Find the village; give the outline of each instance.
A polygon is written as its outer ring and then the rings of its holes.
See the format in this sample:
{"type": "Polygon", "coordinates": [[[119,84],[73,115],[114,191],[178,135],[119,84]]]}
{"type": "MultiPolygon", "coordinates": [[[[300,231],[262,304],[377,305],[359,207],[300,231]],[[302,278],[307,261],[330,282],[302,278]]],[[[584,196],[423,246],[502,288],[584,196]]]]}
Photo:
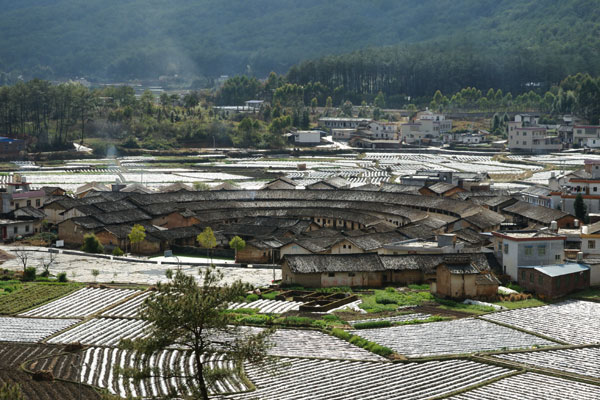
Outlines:
{"type": "MultiPolygon", "coordinates": [[[[206,154],[208,160],[193,168],[168,169],[144,167],[147,158],[121,159],[116,166],[82,166],[80,161],[47,170],[24,165],[23,171],[2,176],[2,274],[9,280],[26,273],[67,282],[57,292],[31,295],[42,282],[8,290],[2,284],[0,337],[7,352],[28,354],[22,361],[29,374],[49,373],[55,381],[82,382],[88,399],[99,389],[121,397],[155,397],[186,390],[184,380],[155,378],[136,381],[111,374],[111,364],[135,365],[141,360],[119,347],[120,340],[142,338],[146,324],[138,313],[152,286],[165,281],[167,270],[180,270],[193,277],[213,263],[229,283],[239,279],[256,288],[243,300],[228,307],[237,322],[252,331],[277,326],[269,353],[288,365],[276,376],[250,365],[211,385],[211,394],[232,399],[314,399],[379,398],[475,399],[537,397],[561,399],[576,390],[577,398],[594,399],[600,396],[598,368],[600,299],[600,159],[593,154],[575,153],[513,156],[508,163],[494,156],[418,150],[374,152],[389,142],[424,145],[431,129],[441,140],[451,121],[433,118],[410,124],[381,124],[366,120],[331,118],[322,121],[334,142],[347,141],[355,148],[365,146],[372,152],[294,156],[206,154]],[[75,358],[56,349],[74,343],[83,345],[83,368],[63,367],[75,358]],[[214,243],[208,245],[201,239],[209,231],[214,243]],[[363,125],[378,133],[364,136],[363,125]],[[44,362],[32,362],[37,353],[44,362]]],[[[161,370],[190,363],[185,353],[171,349],[152,357],[153,366],[161,370]]],[[[525,136],[530,130],[523,120],[508,124],[508,135],[525,136]]],[[[290,138],[309,145],[313,134],[297,132],[290,138]]],[[[235,365],[216,360],[211,368],[236,369],[235,365]]],[[[66,398],[77,396],[76,389],[62,382],[66,398]]],[[[573,138],[581,136],[577,125],[573,126],[573,138]]]]}

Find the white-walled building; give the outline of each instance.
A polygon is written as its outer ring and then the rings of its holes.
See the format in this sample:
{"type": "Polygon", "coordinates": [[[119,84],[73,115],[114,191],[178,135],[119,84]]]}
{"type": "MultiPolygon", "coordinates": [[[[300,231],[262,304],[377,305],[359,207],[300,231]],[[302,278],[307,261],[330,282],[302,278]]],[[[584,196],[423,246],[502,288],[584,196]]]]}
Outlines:
{"type": "Polygon", "coordinates": [[[512,280],[517,281],[518,267],[524,266],[541,265],[549,265],[561,263],[564,258],[564,249],[566,237],[551,232],[537,231],[533,232],[521,231],[519,232],[493,232],[494,240],[494,248],[496,256],[503,267],[503,273],[510,276],[512,280]]]}
{"type": "Polygon", "coordinates": [[[549,135],[547,129],[543,127],[531,126],[523,126],[522,121],[510,121],[508,124],[508,146],[510,151],[533,153],[542,153],[560,151],[563,146],[559,137],[554,135],[549,135]]]}
{"type": "Polygon", "coordinates": [[[573,144],[581,146],[587,145],[590,147],[600,147],[600,145],[593,146],[589,146],[590,141],[593,144],[594,139],[598,143],[600,143],[600,125],[573,125],[573,144]]]}

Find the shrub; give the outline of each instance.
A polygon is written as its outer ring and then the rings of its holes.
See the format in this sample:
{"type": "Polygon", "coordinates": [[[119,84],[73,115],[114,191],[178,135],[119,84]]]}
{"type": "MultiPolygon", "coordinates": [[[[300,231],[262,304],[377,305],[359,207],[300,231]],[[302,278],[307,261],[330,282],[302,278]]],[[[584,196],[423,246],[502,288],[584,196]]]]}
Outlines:
{"type": "Polygon", "coordinates": [[[34,281],[36,277],[36,268],[34,267],[27,267],[23,275],[23,281],[34,281]]]}
{"type": "Polygon", "coordinates": [[[346,331],[342,329],[338,328],[335,328],[331,330],[331,334],[336,337],[340,338],[340,339],[348,341],[351,339],[352,335],[346,331]]]}
{"type": "Polygon", "coordinates": [[[88,253],[103,253],[104,249],[104,248],[97,238],[94,234],[86,234],[84,237],[84,241],[81,250],[88,253]]]}
{"type": "Polygon", "coordinates": [[[255,294],[251,294],[247,296],[246,297],[246,301],[251,302],[253,302],[258,300],[261,298],[257,295],[255,294]]]}
{"type": "Polygon", "coordinates": [[[337,315],[331,314],[327,314],[323,316],[322,319],[328,321],[340,321],[340,319],[337,315]]]}
{"type": "Polygon", "coordinates": [[[67,276],[66,272],[62,272],[58,274],[57,277],[58,282],[67,282],[67,276]]]}
{"type": "Polygon", "coordinates": [[[272,291],[274,292],[269,292],[262,295],[263,298],[269,300],[275,300],[279,293],[278,291],[272,291]]]}
{"type": "Polygon", "coordinates": [[[392,287],[386,287],[385,290],[386,292],[391,293],[396,293],[396,289],[392,287]]]}
{"type": "Polygon", "coordinates": [[[430,285],[428,284],[411,284],[407,286],[413,290],[430,290],[430,285]]]}
{"type": "Polygon", "coordinates": [[[362,329],[381,328],[393,326],[391,321],[383,320],[380,321],[372,321],[361,323],[357,323],[352,326],[356,329],[362,329]]]}
{"type": "Polygon", "coordinates": [[[115,247],[112,252],[112,255],[115,256],[123,256],[124,252],[119,247],[115,247]]]}
{"type": "Polygon", "coordinates": [[[272,317],[268,315],[256,314],[252,315],[238,315],[236,318],[236,322],[244,324],[265,325],[271,322],[272,321],[272,317]]]}
{"type": "Polygon", "coordinates": [[[313,324],[314,320],[310,318],[306,317],[302,317],[290,316],[282,319],[278,321],[284,325],[291,326],[310,326],[313,324]]]}
{"type": "Polygon", "coordinates": [[[381,292],[376,294],[375,299],[376,303],[381,304],[387,305],[388,304],[397,304],[397,300],[393,297],[383,292],[381,292]]]}

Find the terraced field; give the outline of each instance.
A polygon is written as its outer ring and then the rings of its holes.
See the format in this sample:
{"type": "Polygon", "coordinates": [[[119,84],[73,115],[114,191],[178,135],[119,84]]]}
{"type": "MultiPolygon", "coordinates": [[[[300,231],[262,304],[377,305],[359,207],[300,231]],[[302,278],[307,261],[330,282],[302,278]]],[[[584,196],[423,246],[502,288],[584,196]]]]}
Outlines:
{"type": "Polygon", "coordinates": [[[21,316],[63,318],[86,317],[96,313],[128,297],[140,292],[135,290],[123,289],[105,289],[88,287],[77,291],[50,303],[21,314],[21,316]]]}
{"type": "Polygon", "coordinates": [[[577,300],[571,300],[565,302],[539,307],[513,310],[485,315],[484,319],[499,322],[540,334],[570,344],[587,344],[600,343],[600,303],[589,302],[577,300]]]}
{"type": "Polygon", "coordinates": [[[54,337],[47,342],[52,343],[69,343],[78,342],[87,345],[117,346],[121,339],[134,339],[143,337],[145,334],[144,330],[149,323],[141,320],[106,318],[96,318],[90,320],[63,333],[54,337]]]}
{"type": "Polygon", "coordinates": [[[458,320],[428,323],[419,325],[408,325],[385,328],[349,331],[366,339],[388,347],[408,357],[420,357],[438,355],[460,354],[503,349],[510,349],[529,348],[533,346],[555,345],[555,343],[518,331],[477,319],[466,318],[458,320]]]}
{"type": "Polygon", "coordinates": [[[49,336],[70,326],[81,321],[76,319],[40,319],[26,318],[0,317],[0,341],[15,342],[27,342],[31,343],[38,342],[49,336]]]}
{"type": "Polygon", "coordinates": [[[600,386],[593,385],[532,373],[525,373],[503,379],[493,383],[471,391],[455,396],[449,398],[449,400],[488,400],[492,399],[515,400],[533,399],[556,400],[574,399],[581,400],[596,400],[600,398],[600,386]]]}
{"type": "MultiPolygon", "coordinates": [[[[167,377],[148,378],[137,382],[125,379],[120,375],[115,374],[114,367],[147,367],[159,369],[161,376],[170,373],[188,375],[195,371],[193,358],[187,353],[176,350],[167,350],[159,352],[149,357],[116,348],[92,347],[83,351],[80,371],[78,358],[72,354],[61,354],[37,360],[26,364],[26,368],[32,371],[50,370],[56,378],[74,381],[81,379],[83,383],[106,389],[113,394],[123,397],[129,396],[147,398],[166,396],[174,389],[179,393],[189,393],[183,378],[167,377]]],[[[244,381],[235,375],[233,377],[220,379],[210,388],[211,393],[229,393],[249,390],[244,381]]],[[[233,362],[226,360],[223,355],[215,355],[205,360],[207,368],[214,368],[235,370],[233,362]]]]}
{"type": "MultiPolygon", "coordinates": [[[[100,400],[100,395],[91,388],[84,385],[80,386],[75,383],[71,383],[57,380],[53,381],[36,381],[32,379],[30,375],[24,372],[20,369],[20,365],[24,363],[28,360],[36,359],[40,357],[51,357],[62,352],[62,347],[37,344],[13,344],[3,343],[0,347],[0,385],[7,383],[18,383],[25,400],[68,400],[73,399],[100,400]]],[[[63,367],[57,365],[55,370],[59,370],[63,367]]],[[[63,366],[70,365],[70,363],[64,363],[63,366]]]]}
{"type": "Polygon", "coordinates": [[[510,370],[500,367],[463,360],[435,361],[421,363],[401,364],[301,359],[282,359],[287,366],[279,375],[273,375],[259,368],[245,366],[248,377],[256,385],[257,391],[231,396],[230,399],[294,400],[301,399],[323,400],[374,399],[428,399],[452,392],[458,389],[483,382],[507,374],[510,370]]]}
{"type": "Polygon", "coordinates": [[[520,353],[505,354],[495,356],[495,357],[537,367],[555,369],[559,371],[564,371],[591,377],[596,378],[600,378],[600,348],[583,348],[579,349],[575,349],[520,353]]]}

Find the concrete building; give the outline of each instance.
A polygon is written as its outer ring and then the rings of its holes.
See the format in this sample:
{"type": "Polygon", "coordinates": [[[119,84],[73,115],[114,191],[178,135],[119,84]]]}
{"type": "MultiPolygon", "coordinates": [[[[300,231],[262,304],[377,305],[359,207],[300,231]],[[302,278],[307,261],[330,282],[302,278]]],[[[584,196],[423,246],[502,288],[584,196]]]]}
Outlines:
{"type": "Polygon", "coordinates": [[[493,240],[496,257],[502,265],[503,273],[509,276],[514,281],[518,281],[518,268],[524,266],[532,266],[551,265],[561,263],[564,258],[564,252],[566,237],[551,232],[537,231],[514,231],[512,232],[493,232],[493,240]]]}
{"type": "Polygon", "coordinates": [[[573,144],[582,147],[582,146],[595,147],[600,147],[600,125],[573,125],[573,144]],[[595,139],[599,144],[597,145],[589,146],[590,142],[592,144],[595,139]]]}
{"type": "Polygon", "coordinates": [[[9,182],[6,183],[6,188],[0,189],[1,203],[1,213],[7,213],[16,209],[24,207],[30,207],[39,208],[43,207],[46,194],[45,190],[32,190],[29,184],[24,177],[19,174],[14,174],[9,182]]]}
{"type": "Polygon", "coordinates": [[[546,128],[534,126],[523,126],[521,122],[515,121],[508,123],[508,147],[511,152],[536,153],[543,153],[560,151],[563,147],[562,142],[558,136],[549,134],[546,128]]]}
{"type": "Polygon", "coordinates": [[[21,157],[22,153],[26,151],[26,146],[24,141],[19,139],[14,139],[6,137],[0,137],[0,159],[7,160],[13,160],[17,159],[21,157]]]}
{"type": "Polygon", "coordinates": [[[303,130],[299,131],[291,132],[294,139],[294,143],[297,145],[317,145],[321,143],[321,131],[308,131],[303,130]]]}
{"type": "Polygon", "coordinates": [[[536,266],[520,266],[518,270],[518,284],[527,290],[534,292],[544,299],[553,299],[564,296],[575,291],[586,289],[590,287],[590,268],[588,265],[576,263],[536,266]]]}
{"type": "Polygon", "coordinates": [[[372,119],[362,118],[349,118],[327,117],[323,117],[318,120],[319,126],[329,129],[341,128],[345,128],[356,129],[361,125],[366,125],[372,121],[372,119]]]}

